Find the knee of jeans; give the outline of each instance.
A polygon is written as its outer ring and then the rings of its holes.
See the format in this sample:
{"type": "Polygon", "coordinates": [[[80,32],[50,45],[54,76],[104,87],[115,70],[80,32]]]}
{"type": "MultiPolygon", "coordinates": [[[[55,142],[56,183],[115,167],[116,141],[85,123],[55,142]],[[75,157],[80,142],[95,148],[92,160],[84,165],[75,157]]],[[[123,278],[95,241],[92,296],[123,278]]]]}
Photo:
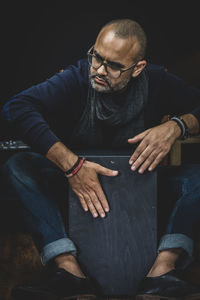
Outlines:
{"type": "Polygon", "coordinates": [[[27,166],[29,166],[32,164],[35,153],[27,152],[20,152],[15,154],[14,154],[6,161],[2,167],[2,174],[5,176],[15,175],[17,177],[22,176],[22,173],[24,176],[27,170],[27,166]]]}
{"type": "Polygon", "coordinates": [[[184,165],[178,168],[178,172],[176,172],[174,177],[172,177],[172,185],[178,190],[180,189],[181,194],[186,194],[195,188],[196,188],[199,186],[200,189],[200,164],[195,164],[197,165],[184,165]]]}
{"type": "Polygon", "coordinates": [[[200,164],[196,164],[192,165],[183,165],[177,168],[178,171],[177,174],[179,177],[188,178],[188,179],[193,178],[191,179],[198,177],[199,179],[200,175],[200,164]]]}

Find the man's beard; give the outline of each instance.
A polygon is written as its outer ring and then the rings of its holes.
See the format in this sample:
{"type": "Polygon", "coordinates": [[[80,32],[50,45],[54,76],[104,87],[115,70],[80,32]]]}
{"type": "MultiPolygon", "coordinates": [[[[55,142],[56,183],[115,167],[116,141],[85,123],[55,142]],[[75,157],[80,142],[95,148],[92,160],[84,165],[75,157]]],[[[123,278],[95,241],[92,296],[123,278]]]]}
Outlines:
{"type": "Polygon", "coordinates": [[[92,87],[97,91],[103,93],[111,93],[122,90],[127,86],[132,77],[132,75],[131,75],[127,78],[118,83],[119,84],[114,85],[111,83],[109,79],[104,76],[102,76],[96,73],[89,76],[92,87]],[[105,81],[107,84],[106,86],[98,84],[94,79],[96,76],[101,79],[105,81]]]}

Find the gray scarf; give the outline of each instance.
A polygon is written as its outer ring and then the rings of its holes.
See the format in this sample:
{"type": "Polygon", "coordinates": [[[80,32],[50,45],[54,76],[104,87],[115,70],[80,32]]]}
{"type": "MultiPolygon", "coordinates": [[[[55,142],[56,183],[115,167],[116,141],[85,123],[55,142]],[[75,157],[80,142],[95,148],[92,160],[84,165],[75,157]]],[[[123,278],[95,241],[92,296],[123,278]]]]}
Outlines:
{"type": "Polygon", "coordinates": [[[110,93],[102,93],[98,92],[89,85],[87,103],[81,118],[72,135],[71,143],[71,147],[80,149],[91,148],[101,148],[105,149],[109,148],[111,149],[130,148],[127,139],[136,135],[144,130],[144,109],[147,102],[148,94],[148,76],[145,68],[136,78],[132,78],[123,92],[110,93]]]}

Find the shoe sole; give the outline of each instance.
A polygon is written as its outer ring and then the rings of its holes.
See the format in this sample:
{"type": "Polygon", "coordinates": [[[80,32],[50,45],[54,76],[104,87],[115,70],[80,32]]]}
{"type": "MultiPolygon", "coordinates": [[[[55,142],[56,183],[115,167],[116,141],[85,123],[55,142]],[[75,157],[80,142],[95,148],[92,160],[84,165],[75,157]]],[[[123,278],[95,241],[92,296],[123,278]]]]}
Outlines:
{"type": "Polygon", "coordinates": [[[137,295],[135,299],[136,300],[200,300],[200,294],[198,293],[199,294],[194,294],[190,296],[176,297],[168,297],[156,295],[149,295],[145,294],[137,295]]]}

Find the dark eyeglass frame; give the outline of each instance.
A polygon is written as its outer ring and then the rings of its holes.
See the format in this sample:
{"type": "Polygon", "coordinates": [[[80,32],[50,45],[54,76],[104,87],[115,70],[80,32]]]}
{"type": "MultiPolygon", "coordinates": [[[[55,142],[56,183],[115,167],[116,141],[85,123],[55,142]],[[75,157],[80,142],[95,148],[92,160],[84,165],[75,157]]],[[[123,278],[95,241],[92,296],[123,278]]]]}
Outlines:
{"type": "Polygon", "coordinates": [[[139,60],[137,61],[129,67],[124,69],[120,69],[120,67],[118,71],[120,72],[119,76],[115,77],[112,76],[107,69],[107,66],[109,66],[109,63],[105,62],[102,58],[98,58],[102,60],[102,61],[99,67],[97,68],[96,68],[93,66],[92,65],[89,60],[89,56],[96,57],[98,57],[94,54],[90,52],[92,52],[93,49],[94,51],[94,45],[87,51],[88,61],[89,65],[93,67],[94,69],[98,70],[102,65],[104,66],[107,73],[112,77],[116,79],[120,77],[122,73],[134,68],[137,64],[139,61],[139,60]]]}

